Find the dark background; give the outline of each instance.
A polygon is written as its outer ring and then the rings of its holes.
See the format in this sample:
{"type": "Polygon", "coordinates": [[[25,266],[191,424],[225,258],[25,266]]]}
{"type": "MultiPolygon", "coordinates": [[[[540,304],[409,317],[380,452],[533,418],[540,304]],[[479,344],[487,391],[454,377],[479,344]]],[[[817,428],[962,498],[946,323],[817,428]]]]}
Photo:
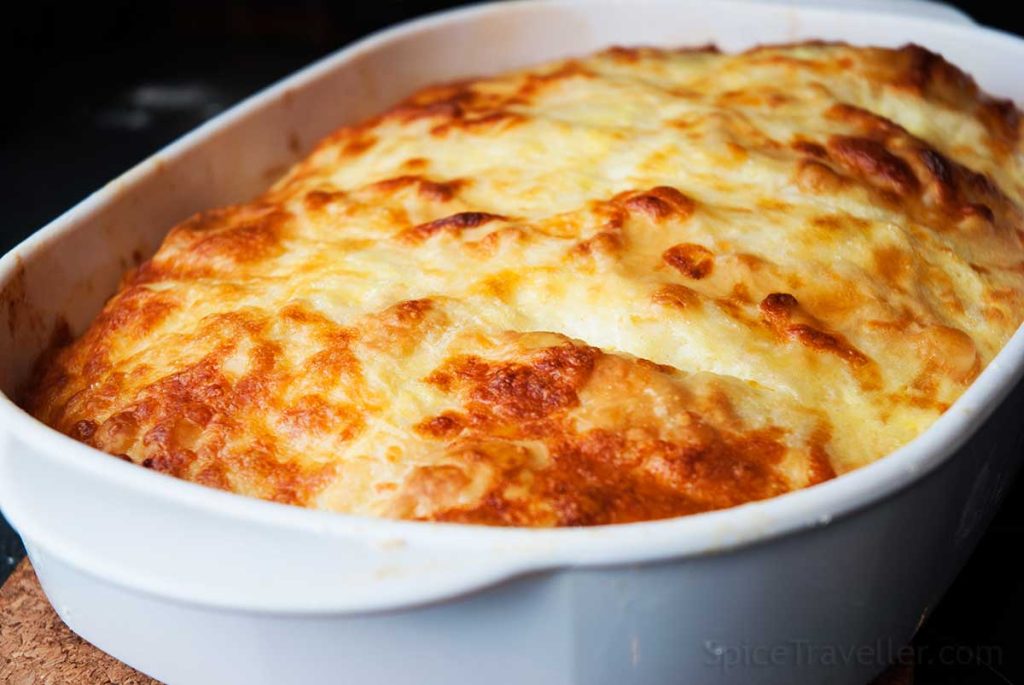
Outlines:
{"type": "MultiPolygon", "coordinates": [[[[413,16],[463,3],[421,0],[381,0],[359,3],[301,0],[297,2],[231,1],[58,3],[46,0],[7,6],[0,15],[0,53],[4,53],[3,96],[0,106],[0,188],[3,195],[0,254],[98,187],[206,119],[262,87],[373,30],[413,16]]],[[[1024,632],[1018,627],[1024,612],[1024,562],[1017,547],[1024,542],[1024,484],[1021,480],[1012,491],[968,565],[914,642],[923,659],[953,645],[964,664],[953,667],[926,666],[918,669],[917,683],[977,684],[1024,683],[1024,632]]],[[[990,3],[954,2],[980,22],[1024,36],[1024,12],[1018,2],[990,3]]],[[[23,555],[20,543],[0,517],[0,583],[23,555]]]]}

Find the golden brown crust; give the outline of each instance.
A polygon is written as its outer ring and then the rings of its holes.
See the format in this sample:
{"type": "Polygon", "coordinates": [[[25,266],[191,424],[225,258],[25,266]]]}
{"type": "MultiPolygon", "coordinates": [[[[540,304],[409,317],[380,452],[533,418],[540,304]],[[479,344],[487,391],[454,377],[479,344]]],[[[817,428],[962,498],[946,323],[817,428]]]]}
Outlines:
{"type": "MultiPolygon", "coordinates": [[[[782,442],[788,431],[773,424],[755,428],[739,425],[727,394],[695,384],[689,393],[675,378],[675,370],[608,354],[567,341],[517,353],[512,361],[498,361],[472,356],[453,358],[426,380],[462,402],[459,410],[449,410],[418,425],[417,430],[448,444],[448,452],[492,471],[481,494],[466,506],[459,501],[468,481],[440,496],[453,477],[466,478],[466,469],[428,467],[414,473],[415,489],[406,494],[411,508],[405,515],[418,516],[428,502],[431,519],[511,525],[593,525],[669,517],[724,507],[785,492],[791,485],[774,469],[793,448],[782,442]],[[621,397],[631,397],[628,407],[619,403],[621,397]],[[454,506],[443,506],[450,498],[459,502],[454,506]]],[[[821,434],[810,430],[804,444],[797,447],[809,463],[822,453],[821,434]]],[[[817,463],[802,474],[803,483],[827,478],[817,463]]],[[[515,345],[529,344],[529,336],[515,336],[515,345]]]]}
{"type": "Polygon", "coordinates": [[[46,361],[26,404],[37,417],[79,440],[152,469],[213,487],[304,506],[390,517],[525,526],[588,525],[660,518],[732,506],[821,482],[879,457],[914,437],[947,408],[1001,348],[1024,316],[1024,170],[1020,113],[1011,103],[985,95],[967,75],[923,48],[878,49],[822,42],[760,47],[734,56],[707,49],[620,48],[505,75],[426,88],[384,114],[338,131],[253,203],[204,212],[174,228],[156,255],[125,276],[123,286],[81,338],[46,361]]]}

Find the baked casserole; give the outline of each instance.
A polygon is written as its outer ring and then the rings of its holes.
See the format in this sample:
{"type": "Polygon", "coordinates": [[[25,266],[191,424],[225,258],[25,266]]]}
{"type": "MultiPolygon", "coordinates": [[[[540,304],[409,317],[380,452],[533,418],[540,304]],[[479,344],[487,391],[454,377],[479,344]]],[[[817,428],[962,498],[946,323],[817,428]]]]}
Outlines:
{"type": "Polygon", "coordinates": [[[734,506],[821,482],[877,459],[913,439],[949,407],[1007,341],[1024,317],[1024,158],[1021,114],[1011,102],[986,96],[967,75],[924,48],[882,49],[809,42],[723,54],[714,49],[619,48],[493,77],[427,88],[382,115],[335,132],[264,194],[248,204],[202,212],[172,229],[156,255],[125,276],[121,288],[82,336],[43,361],[24,403],[41,420],[78,440],[151,469],[245,495],[334,511],[394,518],[522,526],[594,525],[663,518],[734,506]]]}

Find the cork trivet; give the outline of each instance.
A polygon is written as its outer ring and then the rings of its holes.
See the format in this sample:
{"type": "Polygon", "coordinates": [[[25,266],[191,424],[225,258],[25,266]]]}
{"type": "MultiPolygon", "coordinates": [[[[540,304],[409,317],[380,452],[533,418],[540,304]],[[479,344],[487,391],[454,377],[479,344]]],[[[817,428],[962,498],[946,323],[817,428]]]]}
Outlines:
{"type": "MultiPolygon", "coordinates": [[[[0,591],[0,684],[14,685],[160,685],[160,683],[123,664],[80,638],[67,628],[50,606],[29,563],[26,559],[18,567],[0,591]]],[[[913,673],[909,667],[896,667],[870,685],[913,685],[913,673]]]]}
{"type": "Polygon", "coordinates": [[[0,683],[9,685],[160,685],[156,681],[123,664],[80,638],[67,628],[51,607],[44,595],[29,562],[24,560],[0,590],[0,683]]]}

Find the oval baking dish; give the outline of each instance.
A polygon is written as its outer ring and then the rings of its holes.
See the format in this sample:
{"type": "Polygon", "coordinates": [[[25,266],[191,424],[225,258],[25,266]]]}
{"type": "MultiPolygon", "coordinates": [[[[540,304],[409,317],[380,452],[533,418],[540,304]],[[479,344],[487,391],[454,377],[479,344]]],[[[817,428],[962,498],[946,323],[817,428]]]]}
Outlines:
{"type": "MultiPolygon", "coordinates": [[[[784,657],[756,671],[756,682],[864,683],[885,666],[884,653],[837,668],[813,654],[866,645],[903,645],[964,563],[1018,466],[1022,435],[1024,335],[1020,330],[950,410],[916,440],[875,463],[818,486],[735,508],[669,520],[582,529],[532,530],[378,520],[313,511],[244,498],[162,476],[109,457],[53,431],[0,396],[0,505],[22,536],[47,595],[63,619],[82,636],[139,669],[169,683],[317,682],[342,676],[346,682],[745,683],[753,680],[742,655],[779,645],[784,657]]],[[[911,2],[885,15],[847,7],[813,8],[734,0],[717,3],[713,14],[701,2],[627,2],[599,1],[491,4],[433,16],[367,38],[237,106],[109,184],[0,260],[0,387],[8,395],[25,382],[34,362],[65,324],[80,333],[113,291],[124,268],[155,250],[167,228],[196,210],[244,199],[263,189],[308,147],[340,124],[373,114],[420,86],[625,44],[694,45],[712,42],[731,50],[761,43],[821,38],[881,45],[922,43],[973,74],[988,92],[1024,99],[1015,65],[1024,63],[1024,41],[970,24],[955,13],[932,7],[918,17],[911,2]]]]}

